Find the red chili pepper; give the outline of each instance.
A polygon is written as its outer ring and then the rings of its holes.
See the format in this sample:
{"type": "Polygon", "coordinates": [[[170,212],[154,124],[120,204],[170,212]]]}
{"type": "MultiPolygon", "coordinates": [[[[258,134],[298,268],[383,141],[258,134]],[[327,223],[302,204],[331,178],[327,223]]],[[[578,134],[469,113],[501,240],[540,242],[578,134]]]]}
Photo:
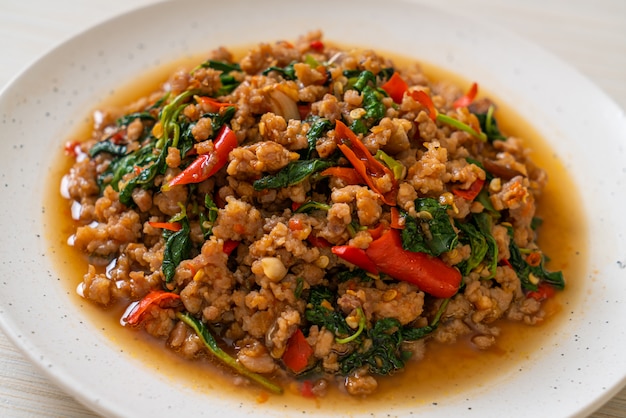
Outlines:
{"type": "Polygon", "coordinates": [[[408,90],[408,85],[397,72],[394,72],[390,79],[380,87],[388,93],[395,103],[401,103],[405,92],[408,90]]]}
{"type": "Polygon", "coordinates": [[[419,90],[414,91],[410,92],[410,96],[416,101],[423,105],[423,106],[427,108],[428,113],[431,120],[436,121],[437,115],[437,111],[432,100],[423,90],[419,90]]]}
{"type": "Polygon", "coordinates": [[[348,245],[344,245],[340,246],[333,246],[331,250],[332,253],[349,262],[362,269],[370,273],[377,275],[379,271],[376,264],[370,259],[365,250],[360,248],[348,245]]]}
{"type": "Polygon", "coordinates": [[[313,354],[313,350],[307,341],[300,329],[297,329],[295,333],[289,338],[285,352],[283,354],[282,359],[285,365],[294,372],[298,373],[304,370],[308,366],[310,358],[313,354]]]}
{"type": "Polygon", "coordinates": [[[221,102],[213,98],[205,96],[196,96],[194,97],[196,101],[197,102],[206,105],[212,106],[213,108],[220,109],[223,107],[236,107],[236,104],[231,103],[221,102]]]}
{"type": "Polygon", "coordinates": [[[465,107],[469,106],[474,100],[477,94],[478,90],[478,84],[474,82],[471,86],[468,92],[463,96],[454,101],[452,106],[456,109],[456,108],[465,107]]]}
{"type": "Polygon", "coordinates": [[[182,185],[194,183],[199,183],[209,178],[216,173],[227,163],[229,154],[238,144],[237,138],[234,132],[228,126],[224,125],[220,130],[214,142],[214,151],[211,153],[199,155],[187,168],[171,180],[164,188],[166,190],[175,185],[182,185]]]}
{"type": "Polygon", "coordinates": [[[423,291],[438,298],[448,298],[457,293],[462,277],[457,269],[448,265],[438,258],[432,257],[424,253],[408,251],[403,249],[399,230],[389,229],[379,238],[371,243],[365,252],[369,259],[373,262],[380,272],[384,273],[398,280],[405,281],[416,285],[423,291]]]}
{"type": "Polygon", "coordinates": [[[223,252],[228,255],[229,255],[238,247],[239,243],[239,241],[231,240],[225,240],[223,244],[223,252]]]}
{"type": "Polygon", "coordinates": [[[173,293],[160,290],[152,290],[138,303],[134,306],[127,316],[122,320],[127,324],[134,326],[139,324],[150,306],[157,305],[161,307],[171,307],[173,306],[172,302],[176,302],[180,300],[180,295],[173,293]]]}
{"type": "Polygon", "coordinates": [[[310,398],[315,398],[316,396],[313,391],[313,385],[311,381],[309,380],[305,380],[302,384],[300,391],[300,392],[303,397],[310,398]]]}
{"type": "Polygon", "coordinates": [[[148,222],[148,224],[154,228],[165,229],[176,232],[181,230],[182,229],[182,225],[178,222],[148,222]]]}
{"type": "Polygon", "coordinates": [[[470,185],[471,186],[467,189],[452,188],[452,193],[469,201],[473,201],[478,195],[481,191],[485,183],[485,179],[477,179],[470,185]]]}
{"type": "Polygon", "coordinates": [[[538,285],[538,289],[536,291],[532,291],[527,294],[527,297],[532,298],[538,301],[541,301],[552,298],[556,293],[555,288],[548,284],[543,282],[538,285]]]}
{"type": "Polygon", "coordinates": [[[310,43],[310,48],[317,51],[323,51],[324,47],[324,43],[323,42],[319,40],[315,40],[310,43]]]}
{"type": "Polygon", "coordinates": [[[368,186],[374,191],[380,195],[383,202],[388,205],[395,207],[398,184],[393,174],[389,168],[373,157],[369,151],[355,134],[342,122],[337,119],[335,127],[335,139],[339,148],[368,186]],[[390,190],[383,193],[373,179],[382,177],[385,176],[392,182],[392,186],[390,190]]]}
{"type": "Polygon", "coordinates": [[[405,225],[399,211],[396,207],[392,207],[390,210],[391,220],[390,224],[391,228],[398,229],[404,229],[405,225]]]}
{"type": "Polygon", "coordinates": [[[378,239],[383,233],[387,228],[387,225],[383,223],[379,223],[375,228],[372,228],[368,229],[368,231],[372,237],[373,240],[378,239]]]}
{"type": "Polygon", "coordinates": [[[363,179],[359,174],[354,168],[346,167],[331,167],[321,171],[320,175],[324,176],[328,176],[337,177],[341,179],[348,185],[355,185],[363,183],[363,179]]]}
{"type": "Polygon", "coordinates": [[[305,120],[311,111],[311,105],[310,103],[306,103],[304,104],[299,104],[297,105],[299,114],[301,120],[305,120]]]}
{"type": "Polygon", "coordinates": [[[75,158],[76,157],[78,156],[80,149],[80,142],[78,141],[69,141],[65,143],[64,150],[66,154],[67,155],[75,158]]]}
{"type": "Polygon", "coordinates": [[[316,236],[314,235],[310,235],[307,237],[307,241],[312,245],[317,248],[327,248],[332,246],[325,238],[316,236]]]}

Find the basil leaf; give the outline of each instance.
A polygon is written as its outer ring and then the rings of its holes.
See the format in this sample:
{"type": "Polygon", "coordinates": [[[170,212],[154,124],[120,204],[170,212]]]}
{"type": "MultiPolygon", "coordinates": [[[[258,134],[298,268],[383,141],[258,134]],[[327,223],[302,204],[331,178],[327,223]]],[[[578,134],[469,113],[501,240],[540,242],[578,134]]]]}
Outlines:
{"type": "Polygon", "coordinates": [[[220,75],[220,80],[222,85],[217,92],[217,96],[221,96],[229,94],[240,84],[235,77],[229,74],[234,71],[241,72],[241,67],[236,63],[231,63],[224,61],[212,60],[208,60],[198,66],[201,68],[210,68],[223,72],[220,75]]]}
{"type": "Polygon", "coordinates": [[[417,219],[410,216],[405,216],[405,227],[401,233],[403,248],[415,252],[423,252],[434,256],[438,256],[444,252],[452,250],[456,245],[458,241],[458,237],[452,225],[449,217],[446,211],[448,205],[440,205],[434,198],[419,198],[415,200],[415,208],[417,212],[428,212],[427,219],[417,219]]]}
{"type": "Polygon", "coordinates": [[[103,152],[111,154],[115,156],[122,156],[126,154],[127,147],[125,145],[113,143],[110,139],[106,139],[97,143],[93,145],[89,151],[90,157],[94,157],[99,154],[103,152]]]}
{"type": "Polygon", "coordinates": [[[153,164],[145,166],[139,165],[137,166],[142,167],[142,171],[128,182],[120,192],[119,197],[120,202],[128,206],[132,205],[132,193],[135,188],[141,186],[147,189],[152,187],[155,177],[159,174],[164,174],[167,167],[166,161],[168,144],[164,149],[160,150],[158,156],[153,164]]]}
{"type": "Polygon", "coordinates": [[[310,290],[307,306],[305,313],[305,318],[311,323],[327,329],[337,336],[346,336],[350,334],[350,329],[344,318],[337,309],[330,309],[325,306],[334,306],[334,302],[336,298],[336,294],[327,287],[323,286],[314,286],[310,290]]]}
{"type": "Polygon", "coordinates": [[[255,190],[274,189],[288,187],[297,184],[301,182],[313,174],[335,165],[335,162],[317,159],[312,160],[299,160],[290,162],[290,163],[274,175],[265,176],[253,182],[253,186],[255,190]]]}
{"type": "Polygon", "coordinates": [[[296,80],[296,76],[294,66],[295,62],[293,62],[288,65],[284,67],[279,67],[273,66],[269,67],[262,72],[262,76],[263,75],[267,76],[270,72],[274,71],[280,74],[286,80],[296,80]]]}
{"type": "Polygon", "coordinates": [[[506,136],[503,135],[499,129],[496,120],[493,116],[494,107],[490,105],[488,112],[483,114],[481,113],[475,113],[480,125],[481,131],[486,134],[488,141],[501,140],[506,140],[506,136]]]}
{"type": "Polygon", "coordinates": [[[308,147],[306,152],[303,157],[305,159],[309,159],[316,148],[317,140],[323,136],[325,132],[333,128],[333,124],[327,119],[316,116],[309,119],[310,127],[306,135],[308,143],[308,147]]]}
{"type": "Polygon", "coordinates": [[[173,279],[176,269],[180,262],[189,258],[192,246],[191,247],[190,228],[189,223],[186,217],[181,220],[182,228],[178,231],[163,230],[163,237],[165,241],[165,248],[163,254],[162,270],[166,283],[170,283],[173,279]]]}
{"type": "Polygon", "coordinates": [[[128,125],[136,119],[154,121],[157,119],[153,115],[148,112],[137,112],[125,115],[119,118],[118,118],[116,122],[117,126],[123,126],[128,125]]]}

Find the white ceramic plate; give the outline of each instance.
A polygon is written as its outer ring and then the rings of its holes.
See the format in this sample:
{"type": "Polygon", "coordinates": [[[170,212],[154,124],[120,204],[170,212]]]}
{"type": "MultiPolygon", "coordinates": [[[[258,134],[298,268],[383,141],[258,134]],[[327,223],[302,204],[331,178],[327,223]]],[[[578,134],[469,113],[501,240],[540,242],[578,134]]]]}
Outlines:
{"type": "MultiPolygon", "coordinates": [[[[207,3],[201,0],[186,0],[159,4],[123,15],[89,30],[48,53],[16,79],[0,96],[0,159],[1,215],[0,316],[3,329],[25,354],[66,391],[97,412],[110,416],[234,416],[324,416],[330,413],[312,403],[291,411],[279,402],[259,405],[247,398],[222,397],[219,391],[196,390],[156,372],[131,356],[85,316],[53,266],[42,213],[47,207],[44,190],[57,150],[94,107],[118,88],[158,65],[222,45],[239,45],[293,38],[311,29],[323,29],[327,38],[419,58],[476,81],[505,100],[542,135],[569,170],[582,196],[589,229],[588,262],[578,303],[561,313],[569,317],[536,353],[529,353],[523,365],[476,388],[468,388],[417,406],[391,400],[361,415],[374,416],[403,416],[423,414],[434,417],[472,415],[485,417],[516,416],[587,416],[624,386],[626,374],[626,217],[622,216],[626,201],[626,119],[617,106],[579,74],[540,49],[512,35],[415,5],[365,0],[358,5],[328,0],[296,3],[277,0],[264,1],[262,9],[252,0],[207,3]]],[[[350,411],[337,410],[333,413],[347,415],[350,411]]]]}

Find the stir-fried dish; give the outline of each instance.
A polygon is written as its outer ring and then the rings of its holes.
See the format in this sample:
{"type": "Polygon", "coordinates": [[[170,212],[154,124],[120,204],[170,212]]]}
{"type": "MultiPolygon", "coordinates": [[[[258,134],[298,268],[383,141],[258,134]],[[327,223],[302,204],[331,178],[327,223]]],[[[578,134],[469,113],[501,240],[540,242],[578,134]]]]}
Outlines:
{"type": "Polygon", "coordinates": [[[121,322],[132,332],[145,332],[189,360],[223,363],[237,379],[279,394],[288,385],[297,385],[305,396],[323,396],[333,385],[353,396],[367,396],[377,391],[378,377],[401,372],[407,363],[421,360],[431,341],[450,344],[462,339],[485,351],[497,341],[499,320],[519,321],[532,326],[545,320],[544,302],[565,286],[562,274],[545,269],[546,257],[537,245],[536,201],[547,181],[545,172],[533,164],[521,139],[507,135],[498,128],[496,104],[479,96],[476,82],[465,91],[450,82],[431,82],[416,63],[403,68],[370,50],[343,50],[324,42],[316,31],[291,42],[261,43],[236,60],[226,48],[217,49],[196,68],[177,71],[151,94],[121,108],[96,111],[91,138],[66,146],[76,161],[63,179],[77,228],[69,241],[89,262],[78,292],[99,306],[127,306],[121,322]]]}

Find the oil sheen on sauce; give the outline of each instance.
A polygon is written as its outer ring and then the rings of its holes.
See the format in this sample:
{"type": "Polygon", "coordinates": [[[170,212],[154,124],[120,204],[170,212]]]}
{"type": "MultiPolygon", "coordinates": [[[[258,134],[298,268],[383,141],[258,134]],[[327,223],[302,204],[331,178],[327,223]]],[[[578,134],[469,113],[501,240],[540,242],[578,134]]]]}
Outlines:
{"type": "MultiPolygon", "coordinates": [[[[389,378],[379,378],[379,388],[376,394],[366,399],[356,399],[335,390],[322,399],[306,399],[296,394],[295,388],[285,388],[285,395],[267,397],[254,387],[244,390],[232,383],[232,377],[216,366],[205,361],[190,362],[182,359],[164,347],[164,340],[156,340],[137,330],[131,330],[120,325],[121,309],[104,310],[76,295],[76,289],[87,269],[87,263],[66,241],[75,232],[68,202],[59,195],[59,184],[72,163],[71,158],[63,155],[63,144],[59,144],[58,165],[50,176],[46,199],[47,233],[59,274],[72,302],[80,304],[85,316],[120,348],[121,353],[152,369],[161,376],[168,376],[173,383],[197,390],[210,396],[232,396],[234,402],[263,402],[263,407],[287,408],[291,411],[313,409],[319,412],[355,414],[382,410],[391,405],[415,406],[446,403],[446,397],[462,394],[467,388],[488,388],[527,365],[533,352],[553,343],[559,326],[568,316],[570,308],[580,301],[581,292],[577,290],[586,262],[586,225],[579,205],[580,197],[563,165],[530,124],[517,116],[512,108],[492,94],[483,94],[498,104],[497,119],[502,131],[509,135],[520,137],[532,151],[531,157],[537,165],[547,171],[549,179],[547,187],[538,201],[539,213],[544,222],[539,231],[539,245],[551,259],[548,269],[562,270],[566,279],[566,289],[545,305],[549,318],[542,325],[534,326],[504,322],[498,323],[501,333],[495,346],[485,351],[478,351],[465,340],[452,345],[430,344],[423,362],[408,362],[405,370],[389,378]]],[[[105,99],[99,108],[122,105],[149,93],[167,78],[168,74],[180,67],[192,68],[203,57],[193,57],[158,69],[142,78],[142,82],[127,89],[119,89],[112,97],[105,99]]],[[[457,76],[422,63],[422,67],[432,81],[447,79],[467,89],[470,83],[457,76]]],[[[86,121],[69,140],[88,138],[92,121],[86,121]]],[[[392,57],[397,67],[402,67],[409,59],[386,54],[392,57]]]]}

